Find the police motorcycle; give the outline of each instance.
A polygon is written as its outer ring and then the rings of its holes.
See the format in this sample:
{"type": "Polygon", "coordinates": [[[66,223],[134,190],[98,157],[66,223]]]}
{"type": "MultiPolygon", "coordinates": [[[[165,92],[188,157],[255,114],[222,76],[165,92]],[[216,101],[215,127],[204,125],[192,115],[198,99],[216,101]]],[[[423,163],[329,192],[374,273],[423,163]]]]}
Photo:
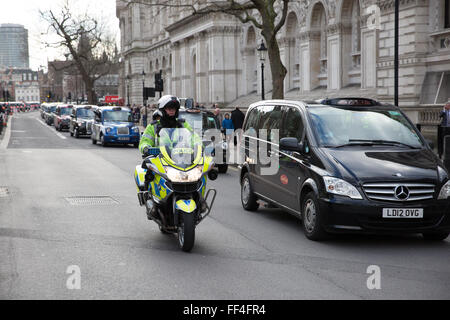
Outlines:
{"type": "Polygon", "coordinates": [[[184,128],[162,128],[158,135],[159,141],[159,147],[150,149],[141,166],[137,166],[135,172],[135,181],[137,185],[139,202],[146,210],[148,219],[157,223],[161,232],[165,234],[177,234],[179,248],[185,252],[190,252],[194,246],[196,226],[209,215],[213,206],[217,193],[215,189],[207,189],[207,179],[216,180],[218,176],[218,172],[214,165],[212,157],[206,155],[201,141],[196,134],[184,128]]]}

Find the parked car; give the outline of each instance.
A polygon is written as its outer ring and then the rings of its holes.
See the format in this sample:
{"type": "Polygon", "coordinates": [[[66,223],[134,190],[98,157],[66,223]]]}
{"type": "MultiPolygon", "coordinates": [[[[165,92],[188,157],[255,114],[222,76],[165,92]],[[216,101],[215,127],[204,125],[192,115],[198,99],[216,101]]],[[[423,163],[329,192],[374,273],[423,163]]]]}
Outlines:
{"type": "Polygon", "coordinates": [[[123,144],[121,145],[133,144],[136,149],[139,145],[140,139],[140,132],[139,127],[134,124],[131,110],[129,108],[119,107],[98,107],[94,109],[95,118],[92,127],[91,139],[93,144],[97,144],[99,140],[104,147],[110,144],[123,144]]]}
{"type": "MultiPolygon", "coordinates": [[[[199,131],[203,138],[205,132],[208,130],[216,130],[221,134],[219,121],[215,115],[211,112],[204,110],[192,108],[188,109],[184,108],[180,108],[179,118],[185,119],[188,124],[194,129],[199,131]]],[[[219,173],[226,173],[228,170],[228,160],[227,162],[228,149],[227,144],[221,136],[221,140],[215,141],[210,140],[208,141],[204,140],[203,143],[206,147],[205,150],[210,152],[213,157],[215,157],[217,148],[220,148],[222,152],[220,154],[224,155],[220,161],[216,160],[219,173]]]]}
{"type": "Polygon", "coordinates": [[[53,119],[54,119],[54,126],[57,131],[68,130],[70,125],[70,116],[72,112],[73,106],[71,105],[67,105],[61,104],[56,107],[56,108],[53,119]]]}
{"type": "Polygon", "coordinates": [[[285,210],[302,219],[306,237],[312,240],[323,240],[330,233],[422,233],[425,239],[436,240],[446,239],[450,232],[450,176],[441,160],[434,154],[430,145],[413,124],[399,108],[372,100],[357,98],[344,98],[317,102],[265,101],[254,104],[249,108],[244,125],[244,141],[242,145],[246,160],[242,166],[240,176],[242,205],[247,210],[257,210],[260,199],[285,210]],[[254,150],[260,151],[267,147],[267,155],[279,160],[274,174],[266,174],[273,163],[265,164],[255,158],[254,150]],[[280,141],[272,140],[276,135],[275,129],[279,130],[280,141]],[[259,129],[267,129],[267,139],[259,129]]]}
{"type": "Polygon", "coordinates": [[[94,114],[93,109],[97,106],[82,106],[74,106],[72,110],[70,123],[69,130],[71,136],[77,138],[77,139],[81,136],[92,136],[92,125],[94,121],[94,114]]]}

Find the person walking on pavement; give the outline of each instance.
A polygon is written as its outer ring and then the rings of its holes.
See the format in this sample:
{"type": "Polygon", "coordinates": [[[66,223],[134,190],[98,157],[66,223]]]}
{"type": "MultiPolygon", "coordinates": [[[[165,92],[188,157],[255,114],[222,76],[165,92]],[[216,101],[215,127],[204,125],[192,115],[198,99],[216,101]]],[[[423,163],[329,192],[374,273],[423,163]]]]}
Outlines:
{"type": "Polygon", "coordinates": [[[238,133],[239,141],[235,138],[235,140],[234,144],[236,145],[241,142],[242,138],[242,130],[245,118],[245,115],[237,106],[234,111],[232,111],[231,119],[233,123],[234,127],[234,130],[239,132],[238,133]]]}
{"type": "Polygon", "coordinates": [[[438,128],[438,154],[441,159],[444,152],[445,151],[450,154],[450,150],[445,150],[444,146],[446,143],[446,136],[450,135],[450,102],[448,102],[440,113],[440,118],[442,118],[441,124],[438,128]]]}
{"type": "Polygon", "coordinates": [[[223,117],[221,113],[221,111],[217,106],[214,110],[214,115],[218,121],[219,123],[219,129],[221,129],[221,126],[223,121],[223,117]]]}
{"type": "Polygon", "coordinates": [[[233,137],[234,127],[232,120],[230,118],[230,114],[226,113],[228,114],[225,114],[225,118],[222,122],[222,127],[225,131],[226,139],[228,145],[230,145],[231,138],[233,137]]]}

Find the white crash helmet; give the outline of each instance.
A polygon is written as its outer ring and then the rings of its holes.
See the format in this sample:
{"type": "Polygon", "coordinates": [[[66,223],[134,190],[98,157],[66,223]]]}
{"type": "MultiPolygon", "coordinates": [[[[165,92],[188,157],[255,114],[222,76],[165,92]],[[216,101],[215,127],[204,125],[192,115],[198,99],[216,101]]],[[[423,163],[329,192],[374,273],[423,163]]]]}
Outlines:
{"type": "Polygon", "coordinates": [[[176,97],[171,95],[167,95],[160,98],[160,100],[158,102],[158,109],[162,111],[163,110],[167,107],[173,107],[179,110],[181,105],[180,100],[176,97]]]}

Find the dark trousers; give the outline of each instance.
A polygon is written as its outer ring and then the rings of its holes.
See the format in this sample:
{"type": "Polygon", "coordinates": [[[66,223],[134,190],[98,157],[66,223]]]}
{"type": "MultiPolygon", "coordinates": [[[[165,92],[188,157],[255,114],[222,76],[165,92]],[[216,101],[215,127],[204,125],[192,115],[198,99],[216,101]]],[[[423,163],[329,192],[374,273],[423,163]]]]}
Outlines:
{"type": "Polygon", "coordinates": [[[445,158],[449,158],[450,160],[450,127],[442,126],[438,126],[438,152],[440,159],[444,154],[445,151],[445,158]],[[447,147],[443,146],[447,143],[447,147]]]}

